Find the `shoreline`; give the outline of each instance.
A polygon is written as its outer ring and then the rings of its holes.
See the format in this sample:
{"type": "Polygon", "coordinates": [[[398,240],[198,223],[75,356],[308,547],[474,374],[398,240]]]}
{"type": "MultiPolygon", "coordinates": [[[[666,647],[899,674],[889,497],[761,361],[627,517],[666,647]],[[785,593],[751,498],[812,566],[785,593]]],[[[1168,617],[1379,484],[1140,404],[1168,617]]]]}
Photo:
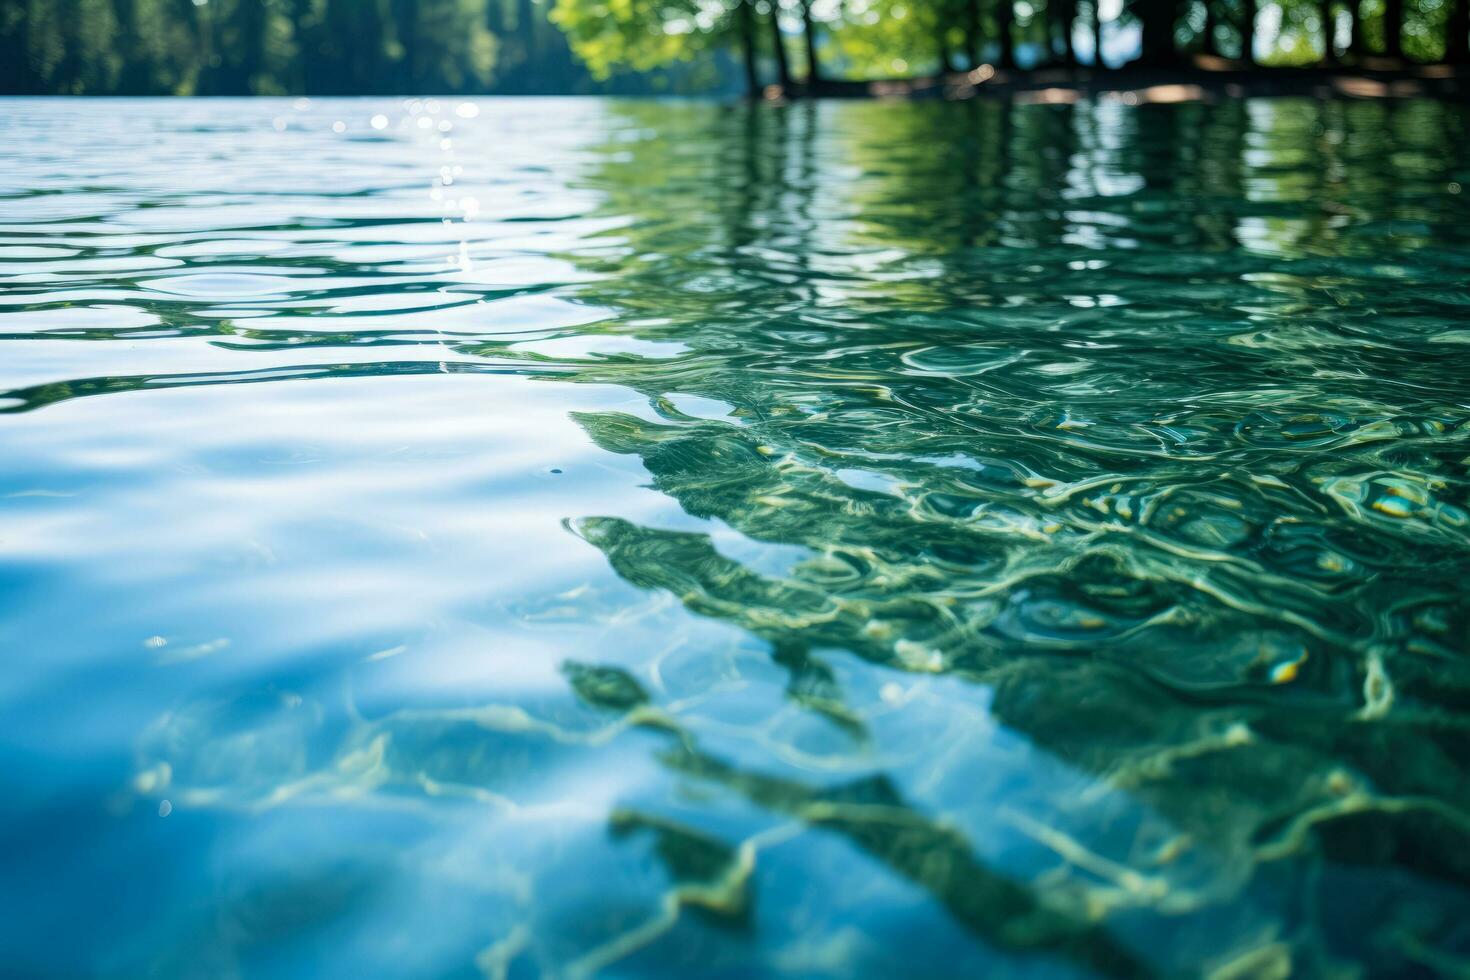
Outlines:
{"type": "Polygon", "coordinates": [[[0,92],[4,99],[110,99],[397,98],[605,98],[635,100],[782,102],[810,99],[966,100],[971,99],[1009,99],[1020,104],[1069,104],[1090,98],[1129,104],[1221,101],[1255,97],[1291,97],[1365,99],[1432,98],[1455,102],[1470,102],[1470,65],[1397,63],[1371,57],[1356,65],[1320,65],[1297,67],[1260,67],[1216,57],[1199,56],[1175,66],[1148,66],[1131,63],[1115,68],[1096,69],[1083,65],[1007,70],[983,64],[974,70],[910,78],[863,80],[823,80],[814,86],[798,81],[786,88],[772,83],[755,95],[742,96],[725,93],[646,94],[447,92],[297,92],[266,96],[246,94],[179,95],[134,93],[69,94],[0,92]]]}
{"type": "Polygon", "coordinates": [[[813,88],[799,82],[784,92],[780,86],[766,86],[761,97],[774,101],[808,97],[859,99],[866,98],[963,100],[973,98],[1009,98],[1020,103],[1065,104],[1088,98],[1115,99],[1129,104],[1215,101],[1252,97],[1296,96],[1351,99],[1436,98],[1452,101],[1470,101],[1470,66],[1439,64],[1395,64],[1382,59],[1366,59],[1365,64],[1294,67],[1261,67],[1202,55],[1185,64],[1164,67],[1130,64],[1103,70],[1085,66],[1058,66],[1029,69],[999,69],[985,64],[971,71],[908,79],[860,81],[822,81],[813,88]]]}

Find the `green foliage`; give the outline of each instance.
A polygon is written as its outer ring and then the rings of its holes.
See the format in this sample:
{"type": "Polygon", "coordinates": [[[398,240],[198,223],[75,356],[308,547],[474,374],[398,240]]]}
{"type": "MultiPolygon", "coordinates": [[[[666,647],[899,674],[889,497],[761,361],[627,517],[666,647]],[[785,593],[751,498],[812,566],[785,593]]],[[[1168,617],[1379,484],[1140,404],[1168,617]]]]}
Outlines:
{"type": "Polygon", "coordinates": [[[550,19],[567,34],[573,49],[597,78],[608,78],[616,69],[646,70],[689,58],[705,45],[717,24],[722,24],[727,11],[714,6],[703,6],[696,0],[557,0],[550,19]]]}
{"type": "Polygon", "coordinates": [[[114,81],[120,67],[119,59],[109,48],[109,39],[117,28],[112,6],[107,0],[30,0],[21,14],[30,42],[26,51],[26,67],[41,75],[58,78],[62,83],[55,89],[60,94],[83,94],[92,83],[107,87],[114,81]]]}
{"type": "Polygon", "coordinates": [[[390,0],[389,8],[391,37],[389,46],[406,89],[418,91],[456,91],[487,86],[493,76],[495,41],[486,24],[484,0],[390,0]]]}
{"type": "Polygon", "coordinates": [[[921,0],[857,0],[845,8],[841,29],[836,34],[836,47],[844,64],[857,75],[867,77],[886,77],[910,75],[921,69],[932,71],[938,67],[938,41],[941,25],[942,5],[921,0]]]}
{"type": "MultiPolygon", "coordinates": [[[[27,94],[333,94],[642,91],[667,89],[670,79],[726,91],[784,77],[767,63],[785,48],[799,80],[813,51],[824,79],[905,77],[968,68],[1024,45],[1045,61],[1067,60],[1079,16],[1089,29],[1093,4],[1066,0],[0,0],[0,92],[27,94]]],[[[1199,48],[1207,24],[1220,25],[1215,35],[1225,53],[1239,53],[1244,11],[1257,8],[1263,61],[1276,65],[1310,64],[1322,57],[1324,25],[1320,0],[1124,0],[1123,24],[1141,26],[1145,59],[1163,65],[1199,48]]],[[[1402,48],[1409,60],[1432,61],[1445,57],[1454,0],[1403,0],[1402,48]]],[[[1355,10],[1353,57],[1386,49],[1385,14],[1400,1],[1363,0],[1355,7],[1333,4],[1331,18],[1355,10]]]]}
{"type": "Polygon", "coordinates": [[[1404,26],[1403,43],[1406,57],[1420,61],[1437,61],[1445,56],[1445,42],[1451,3],[1446,0],[1408,0],[1409,13],[1404,26]]]}
{"type": "MultiPolygon", "coordinates": [[[[506,80],[497,73],[497,38],[492,28],[502,20],[502,0],[0,0],[0,91],[14,93],[97,94],[232,94],[440,92],[480,92],[506,80]]],[[[572,61],[563,37],[546,23],[544,10],[526,0],[527,16],[544,27],[533,39],[537,50],[521,49],[518,67],[525,75],[545,75],[549,89],[564,91],[586,86],[588,74],[572,61]]]]}

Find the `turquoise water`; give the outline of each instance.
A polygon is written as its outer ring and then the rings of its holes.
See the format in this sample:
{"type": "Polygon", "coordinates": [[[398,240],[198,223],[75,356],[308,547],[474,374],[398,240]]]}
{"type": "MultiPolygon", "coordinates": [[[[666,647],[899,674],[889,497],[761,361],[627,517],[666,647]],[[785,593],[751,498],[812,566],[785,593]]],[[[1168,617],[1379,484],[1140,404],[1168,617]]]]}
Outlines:
{"type": "Polygon", "coordinates": [[[0,959],[16,974],[178,977],[1172,975],[1246,977],[1464,974],[1470,963],[1470,203],[1470,110],[1436,103],[1267,100],[1217,105],[806,104],[787,107],[537,100],[89,101],[0,101],[0,959]]]}

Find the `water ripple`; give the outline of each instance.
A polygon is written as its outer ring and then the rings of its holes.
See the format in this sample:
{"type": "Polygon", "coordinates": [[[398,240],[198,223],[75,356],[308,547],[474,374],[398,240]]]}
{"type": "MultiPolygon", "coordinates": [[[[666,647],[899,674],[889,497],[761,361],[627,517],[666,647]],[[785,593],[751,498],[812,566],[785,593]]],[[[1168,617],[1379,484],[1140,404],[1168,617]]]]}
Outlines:
{"type": "Polygon", "coordinates": [[[1470,964],[1470,714],[1470,368],[1465,367],[1470,164],[1464,107],[1427,102],[1266,100],[1204,105],[809,104],[805,105],[419,100],[0,102],[0,545],[1,741],[15,865],[0,877],[0,942],[24,969],[54,973],[426,973],[899,975],[1450,974],[1470,964]]]}

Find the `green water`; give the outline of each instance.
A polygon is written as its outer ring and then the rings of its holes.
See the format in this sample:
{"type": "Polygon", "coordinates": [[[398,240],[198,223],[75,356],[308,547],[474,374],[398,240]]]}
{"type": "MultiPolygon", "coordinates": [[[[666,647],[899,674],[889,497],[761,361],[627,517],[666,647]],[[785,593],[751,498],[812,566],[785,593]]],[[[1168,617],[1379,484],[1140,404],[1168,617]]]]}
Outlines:
{"type": "Polygon", "coordinates": [[[20,976],[689,977],[1465,975],[1470,961],[1470,229],[1470,110],[1438,103],[1265,100],[1219,105],[804,104],[787,107],[543,100],[0,101],[0,958],[20,976]]]}

